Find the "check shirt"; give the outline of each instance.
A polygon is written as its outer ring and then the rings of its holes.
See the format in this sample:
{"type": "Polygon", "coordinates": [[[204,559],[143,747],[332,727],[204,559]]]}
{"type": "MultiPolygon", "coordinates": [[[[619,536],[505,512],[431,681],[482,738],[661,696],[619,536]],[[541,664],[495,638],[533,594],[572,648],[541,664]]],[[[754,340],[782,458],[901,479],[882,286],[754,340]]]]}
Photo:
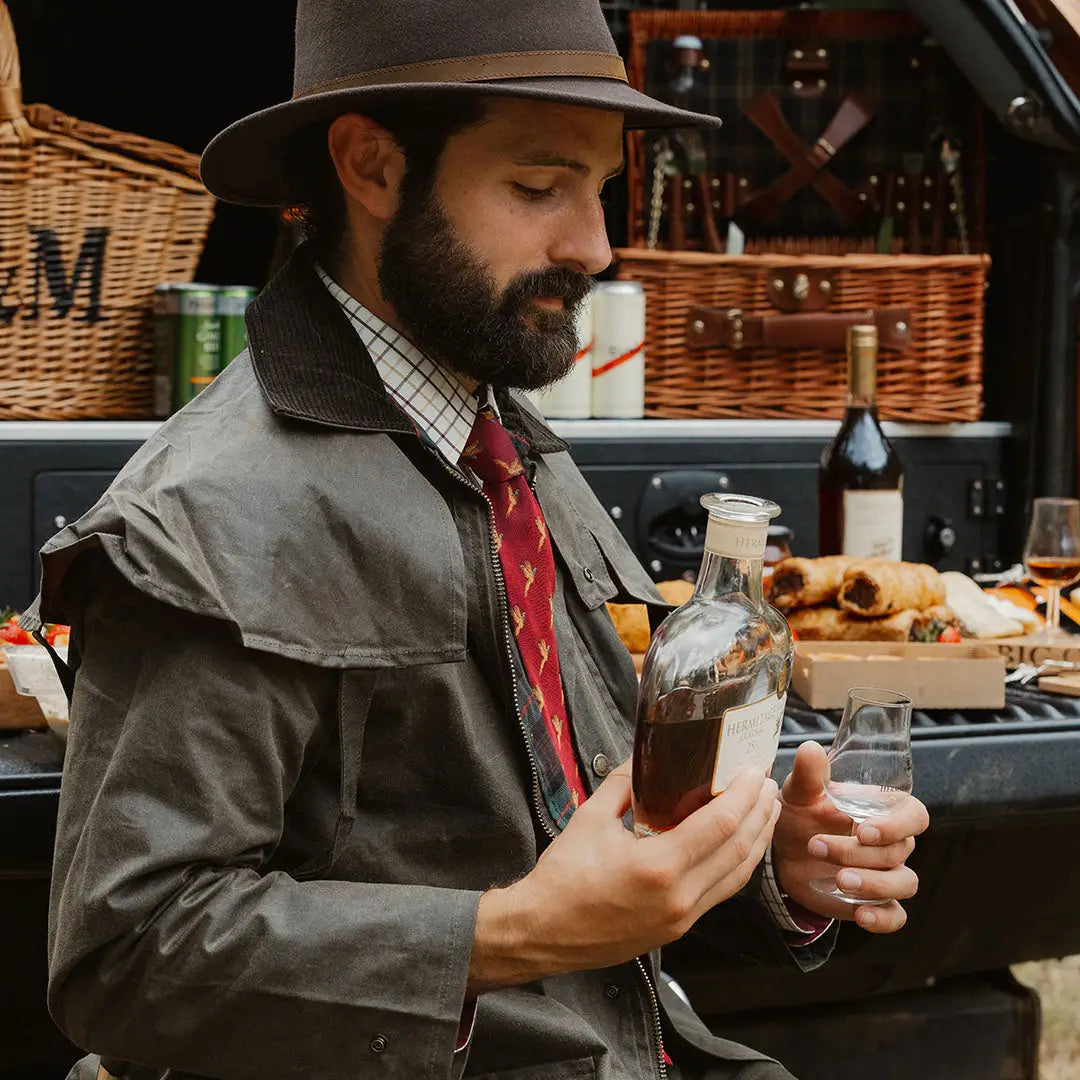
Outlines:
{"type": "MultiPolygon", "coordinates": [[[[419,432],[427,436],[451,467],[462,470],[460,459],[469,439],[480,403],[479,396],[467,389],[455,375],[427,356],[402,334],[373,314],[332,279],[321,266],[316,266],[319,277],[344,310],[376,366],[387,392],[406,413],[419,432]]],[[[766,855],[760,895],[776,924],[794,939],[789,944],[808,944],[817,939],[830,925],[829,921],[793,910],[782,895],[776,880],[770,850],[766,855]]],[[[486,402],[499,415],[489,387],[486,392],[486,402]]]]}

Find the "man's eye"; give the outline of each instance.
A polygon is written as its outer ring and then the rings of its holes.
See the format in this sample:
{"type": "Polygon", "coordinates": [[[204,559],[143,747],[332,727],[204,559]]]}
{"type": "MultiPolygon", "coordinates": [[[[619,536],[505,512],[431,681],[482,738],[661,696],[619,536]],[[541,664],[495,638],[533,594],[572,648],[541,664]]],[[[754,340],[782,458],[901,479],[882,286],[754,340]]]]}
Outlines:
{"type": "Polygon", "coordinates": [[[515,182],[513,186],[518,193],[529,200],[538,201],[552,197],[555,193],[554,188],[545,188],[539,189],[526,186],[515,182]]]}

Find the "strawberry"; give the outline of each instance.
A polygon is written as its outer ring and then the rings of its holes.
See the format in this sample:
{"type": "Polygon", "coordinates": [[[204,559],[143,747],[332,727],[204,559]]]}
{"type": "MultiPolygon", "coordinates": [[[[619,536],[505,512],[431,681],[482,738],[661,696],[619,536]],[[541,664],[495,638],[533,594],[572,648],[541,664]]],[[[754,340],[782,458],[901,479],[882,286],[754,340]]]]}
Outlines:
{"type": "Polygon", "coordinates": [[[45,638],[48,644],[54,647],[69,645],[70,626],[54,624],[46,628],[45,638]]]}
{"type": "Polygon", "coordinates": [[[955,626],[948,626],[940,633],[937,639],[938,643],[954,644],[958,644],[962,643],[962,637],[955,626]]]}

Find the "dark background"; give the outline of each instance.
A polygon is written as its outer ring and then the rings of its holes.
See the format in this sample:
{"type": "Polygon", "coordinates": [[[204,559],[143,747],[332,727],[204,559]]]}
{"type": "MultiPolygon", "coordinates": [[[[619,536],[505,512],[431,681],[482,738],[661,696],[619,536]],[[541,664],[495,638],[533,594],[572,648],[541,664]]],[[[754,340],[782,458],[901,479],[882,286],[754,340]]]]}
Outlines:
{"type": "MultiPolygon", "coordinates": [[[[84,120],[170,142],[198,155],[223,127],[247,114],[291,97],[294,0],[189,0],[182,4],[151,4],[120,0],[86,3],[73,0],[10,0],[9,6],[20,48],[24,101],[45,103],[84,120]]],[[[221,284],[263,285],[277,230],[273,212],[219,204],[196,279],[221,284]]]]}

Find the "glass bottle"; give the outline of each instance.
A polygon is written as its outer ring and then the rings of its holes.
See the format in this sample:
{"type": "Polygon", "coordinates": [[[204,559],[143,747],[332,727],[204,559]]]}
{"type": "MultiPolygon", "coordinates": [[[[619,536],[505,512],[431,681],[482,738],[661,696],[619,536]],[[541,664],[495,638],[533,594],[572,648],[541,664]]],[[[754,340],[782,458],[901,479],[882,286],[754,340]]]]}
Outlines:
{"type": "Polygon", "coordinates": [[[859,325],[848,329],[848,404],[839,432],[821,456],[819,472],[819,554],[883,558],[899,562],[902,556],[903,514],[903,469],[899,458],[880,427],[876,403],[878,335],[876,325],[859,325]]]}
{"type": "Polygon", "coordinates": [[[648,837],[672,827],[724,789],[741,767],[752,765],[764,771],[772,766],[778,744],[792,664],[792,637],[783,616],[764,601],[762,575],[769,522],[781,513],[778,504],[749,496],[710,493],[700,499],[709,516],[703,558],[693,597],[669,616],[655,633],[643,663],[632,768],[632,797],[635,834],[648,837]]]}

